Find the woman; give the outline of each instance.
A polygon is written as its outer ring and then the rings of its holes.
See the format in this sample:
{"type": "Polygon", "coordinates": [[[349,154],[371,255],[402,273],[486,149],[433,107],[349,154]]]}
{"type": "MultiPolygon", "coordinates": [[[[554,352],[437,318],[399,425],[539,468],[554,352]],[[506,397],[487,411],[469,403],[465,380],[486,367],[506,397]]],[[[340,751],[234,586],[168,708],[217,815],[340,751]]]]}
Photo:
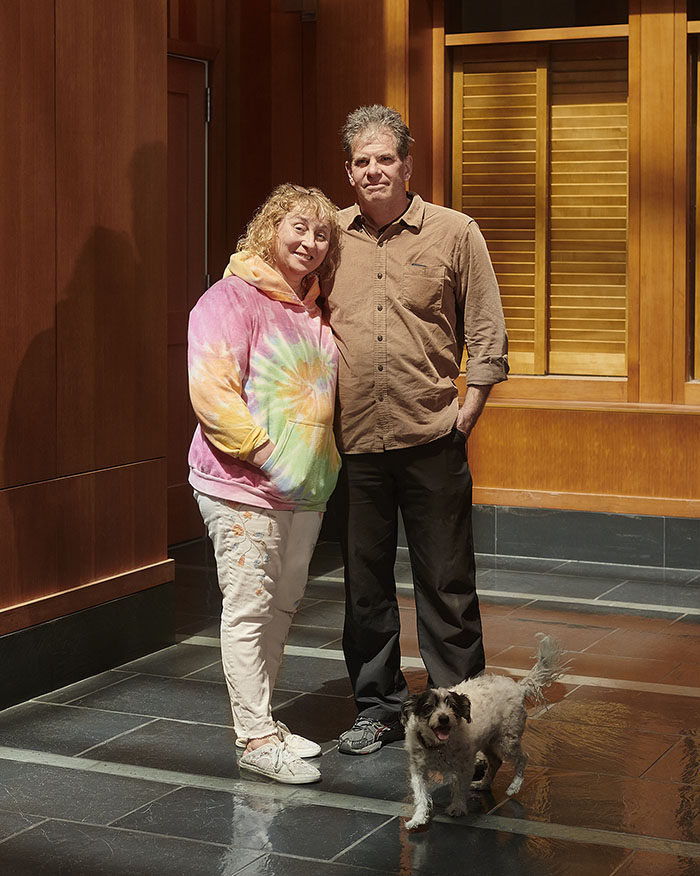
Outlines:
{"type": "Polygon", "coordinates": [[[222,279],[204,294],[190,314],[188,345],[190,396],[199,422],[189,452],[190,482],[214,547],[223,602],[221,624],[222,661],[232,708],[237,746],[244,749],[238,766],[287,783],[305,783],[319,780],[319,770],[301,758],[319,755],[321,748],[271,718],[271,697],[293,615],[302,597],[327,498],[334,488],[340,463],[332,432],[338,351],[316,301],[320,280],[331,278],[339,257],[339,232],[335,206],[317,189],[284,184],[274,190],[251,221],[222,279]]]}

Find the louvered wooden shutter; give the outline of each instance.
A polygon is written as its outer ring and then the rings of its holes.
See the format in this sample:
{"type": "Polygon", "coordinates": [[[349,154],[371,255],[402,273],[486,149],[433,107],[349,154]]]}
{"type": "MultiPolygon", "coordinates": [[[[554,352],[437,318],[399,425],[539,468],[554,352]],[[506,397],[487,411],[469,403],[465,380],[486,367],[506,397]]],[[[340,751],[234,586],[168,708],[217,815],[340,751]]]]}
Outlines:
{"type": "Polygon", "coordinates": [[[551,146],[549,372],[561,374],[624,375],[626,371],[627,151],[627,62],[625,44],[583,43],[574,46],[553,46],[551,64],[551,146]]]}
{"type": "Polygon", "coordinates": [[[512,48],[513,58],[504,57],[504,46],[456,51],[454,75],[454,119],[453,206],[478,220],[489,246],[501,291],[510,341],[511,372],[527,374],[625,375],[626,371],[627,95],[626,44],[618,41],[557,44],[512,48]]]}
{"type": "Polygon", "coordinates": [[[455,90],[459,137],[455,152],[461,159],[458,171],[453,177],[455,190],[454,207],[476,218],[487,241],[499,282],[509,337],[509,354],[511,371],[533,374],[535,341],[535,293],[536,101],[536,71],[534,61],[518,62],[473,62],[463,64],[455,90]]]}

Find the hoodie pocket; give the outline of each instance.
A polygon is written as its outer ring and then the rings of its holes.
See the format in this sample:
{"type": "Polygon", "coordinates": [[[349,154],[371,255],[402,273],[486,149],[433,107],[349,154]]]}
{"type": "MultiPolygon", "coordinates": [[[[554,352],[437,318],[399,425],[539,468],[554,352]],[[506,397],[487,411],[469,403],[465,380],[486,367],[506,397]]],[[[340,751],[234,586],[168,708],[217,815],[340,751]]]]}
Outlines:
{"type": "Polygon", "coordinates": [[[340,466],[340,458],[336,448],[331,425],[298,421],[287,421],[273,452],[261,467],[282,497],[287,501],[303,505],[315,505],[325,503],[334,488],[340,466]]]}

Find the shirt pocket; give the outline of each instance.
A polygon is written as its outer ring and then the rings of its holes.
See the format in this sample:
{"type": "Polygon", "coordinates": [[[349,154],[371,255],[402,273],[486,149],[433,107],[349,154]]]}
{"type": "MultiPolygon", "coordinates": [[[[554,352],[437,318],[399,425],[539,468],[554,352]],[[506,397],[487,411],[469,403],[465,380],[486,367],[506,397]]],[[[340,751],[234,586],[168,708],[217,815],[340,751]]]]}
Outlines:
{"type": "Polygon", "coordinates": [[[442,309],[446,272],[444,267],[413,263],[404,270],[399,289],[399,298],[402,305],[409,310],[419,315],[434,313],[440,313],[442,309]]]}

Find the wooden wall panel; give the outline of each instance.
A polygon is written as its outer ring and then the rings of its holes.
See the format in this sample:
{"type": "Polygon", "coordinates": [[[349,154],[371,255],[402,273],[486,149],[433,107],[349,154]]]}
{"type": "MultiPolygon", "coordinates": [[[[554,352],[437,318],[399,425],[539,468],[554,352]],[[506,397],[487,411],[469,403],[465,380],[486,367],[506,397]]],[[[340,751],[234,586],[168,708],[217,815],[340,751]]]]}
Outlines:
{"type": "Polygon", "coordinates": [[[271,151],[271,169],[270,188],[282,182],[288,181],[312,185],[316,181],[303,179],[304,115],[304,60],[302,52],[302,23],[300,14],[278,12],[271,12],[270,46],[271,90],[269,108],[271,151]]]}
{"type": "MultiPolygon", "coordinates": [[[[47,597],[14,605],[0,610],[0,635],[10,633],[114,600],[137,593],[143,590],[174,581],[174,560],[166,559],[145,567],[133,569],[126,573],[55,593],[47,597]]],[[[153,646],[157,648],[161,647],[162,639],[157,639],[153,646]]]]}
{"type": "Polygon", "coordinates": [[[678,516],[696,516],[700,511],[700,469],[697,464],[698,438],[700,434],[700,412],[651,411],[640,409],[557,409],[543,402],[539,407],[492,403],[487,406],[469,442],[469,455],[475,483],[475,501],[498,504],[678,516]]]}
{"type": "Polygon", "coordinates": [[[205,289],[206,260],[205,256],[206,198],[205,66],[203,62],[169,56],[168,61],[168,408],[168,443],[167,466],[168,498],[168,543],[172,544],[201,536],[202,522],[189,485],[188,449],[197,423],[189,399],[187,367],[187,330],[189,313],[205,289]]]}
{"type": "Polygon", "coordinates": [[[383,0],[383,47],[381,55],[384,66],[383,78],[385,83],[384,103],[400,111],[407,121],[409,112],[409,0],[383,0]]]}
{"type": "MultiPolygon", "coordinates": [[[[272,85],[269,54],[271,41],[271,17],[269,0],[262,0],[258,3],[248,3],[243,0],[236,0],[227,6],[227,56],[230,60],[227,66],[227,101],[226,105],[227,125],[227,237],[230,253],[235,249],[235,244],[253,213],[270,189],[271,173],[271,118],[268,110],[272,85]]],[[[285,83],[275,83],[280,92],[285,92],[285,83]]]]}
{"type": "Polygon", "coordinates": [[[55,280],[55,219],[54,186],[55,177],[54,122],[54,0],[27,3],[20,0],[9,0],[0,4],[0,170],[0,262],[3,271],[0,329],[0,487],[26,483],[54,476],[56,463],[55,280]]]}
{"type": "Polygon", "coordinates": [[[57,202],[58,473],[65,475],[165,455],[166,287],[166,67],[165,0],[131,0],[116,4],[101,0],[86,5],[78,0],[58,0],[56,7],[56,132],[57,202]]]}
{"type": "Polygon", "coordinates": [[[318,94],[317,99],[318,185],[342,208],[353,200],[343,167],[344,159],[339,132],[349,111],[361,105],[390,102],[403,115],[407,114],[406,90],[402,83],[407,75],[408,37],[406,24],[407,6],[403,0],[318,0],[317,37],[316,41],[318,94]]]}
{"type": "Polygon", "coordinates": [[[223,35],[220,31],[220,0],[167,0],[167,33],[168,39],[195,44],[202,46],[218,46],[223,35]]]}
{"type": "Polygon", "coordinates": [[[5,489],[0,490],[0,634],[172,580],[172,563],[166,560],[165,434],[166,288],[166,11],[165,0],[83,3],[78,0],[38,0],[32,3],[3,3],[0,12],[0,46],[4,66],[0,98],[4,133],[0,150],[0,183],[3,193],[3,267],[10,282],[3,283],[2,358],[4,380],[0,408],[7,451],[2,460],[5,489]]]}
{"type": "MultiPolygon", "coordinates": [[[[163,459],[62,478],[0,491],[0,555],[3,559],[3,574],[0,592],[0,610],[80,587],[94,581],[116,576],[165,561],[166,527],[165,463],[163,459]]],[[[75,599],[73,610],[84,607],[79,598],[75,599]]]]}
{"type": "Polygon", "coordinates": [[[412,150],[414,157],[414,166],[410,185],[412,189],[421,194],[425,199],[432,200],[433,186],[433,157],[432,153],[433,135],[433,78],[435,73],[433,58],[433,4],[428,0],[411,0],[409,7],[409,27],[408,50],[409,74],[407,79],[408,91],[408,124],[416,145],[412,150]]]}
{"type": "Polygon", "coordinates": [[[211,121],[209,127],[208,150],[208,208],[208,269],[213,278],[217,278],[222,274],[232,248],[227,229],[227,173],[228,151],[235,139],[235,116],[230,121],[227,104],[228,98],[227,78],[231,64],[227,51],[227,22],[229,5],[226,0],[218,0],[216,7],[217,15],[215,31],[215,54],[209,64],[209,83],[211,90],[211,121]]]}

